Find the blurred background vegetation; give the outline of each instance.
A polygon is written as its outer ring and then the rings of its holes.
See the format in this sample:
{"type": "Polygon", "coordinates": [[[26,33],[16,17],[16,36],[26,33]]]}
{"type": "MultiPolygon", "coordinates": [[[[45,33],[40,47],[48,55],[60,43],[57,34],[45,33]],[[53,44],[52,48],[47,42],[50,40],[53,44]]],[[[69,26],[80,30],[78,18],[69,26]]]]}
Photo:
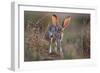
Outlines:
{"type": "Polygon", "coordinates": [[[79,59],[90,58],[90,14],[86,14],[72,13],[67,13],[51,12],[45,12],[29,11],[24,11],[24,61],[33,61],[48,60],[52,60],[69,59],[79,59]],[[59,18],[59,23],[62,24],[62,22],[65,16],[71,16],[72,18],[70,25],[69,25],[66,30],[65,28],[63,41],[62,43],[63,51],[63,55],[57,54],[56,53],[50,54],[48,53],[49,43],[45,38],[45,34],[47,30],[49,24],[51,24],[51,18],[52,14],[56,14],[59,18]]]}

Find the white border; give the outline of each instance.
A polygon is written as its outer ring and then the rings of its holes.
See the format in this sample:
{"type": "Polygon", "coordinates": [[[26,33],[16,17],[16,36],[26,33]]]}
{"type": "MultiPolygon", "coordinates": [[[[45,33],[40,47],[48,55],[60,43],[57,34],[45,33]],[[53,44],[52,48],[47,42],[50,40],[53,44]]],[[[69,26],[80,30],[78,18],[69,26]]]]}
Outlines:
{"type": "Polygon", "coordinates": [[[78,6],[74,7],[70,6],[64,7],[48,6],[42,6],[29,4],[19,3],[13,3],[14,7],[13,11],[11,12],[15,13],[12,15],[16,16],[12,18],[14,18],[14,20],[12,19],[13,22],[11,23],[15,25],[11,28],[15,28],[13,30],[15,31],[13,32],[14,36],[13,40],[16,40],[12,42],[15,42],[12,44],[16,46],[11,47],[15,50],[12,50],[12,55],[15,55],[12,58],[12,63],[11,68],[14,70],[21,70],[26,69],[24,70],[38,69],[57,68],[65,67],[68,68],[66,67],[80,66],[78,67],[83,66],[92,66],[96,65],[96,56],[95,52],[96,52],[95,42],[96,42],[94,38],[95,38],[96,33],[94,32],[96,32],[95,27],[96,29],[96,25],[93,24],[96,24],[96,8],[90,7],[91,8],[86,7],[84,8],[83,6],[77,7],[78,6]],[[83,59],[69,60],[65,60],[49,61],[44,61],[40,62],[42,61],[36,62],[37,61],[33,62],[24,62],[24,41],[23,43],[24,39],[24,10],[31,11],[44,11],[48,12],[46,11],[55,12],[63,12],[76,13],[91,14],[91,33],[92,31],[91,36],[91,59],[83,59]]]}

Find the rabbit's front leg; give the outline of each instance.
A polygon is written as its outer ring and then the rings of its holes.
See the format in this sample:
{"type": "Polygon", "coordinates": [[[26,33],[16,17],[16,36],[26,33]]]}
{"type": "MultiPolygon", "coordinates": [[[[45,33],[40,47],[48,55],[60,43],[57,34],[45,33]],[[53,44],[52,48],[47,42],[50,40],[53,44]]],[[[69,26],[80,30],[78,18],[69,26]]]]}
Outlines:
{"type": "Polygon", "coordinates": [[[53,52],[52,51],[52,42],[53,38],[51,38],[50,41],[49,53],[53,52]]]}

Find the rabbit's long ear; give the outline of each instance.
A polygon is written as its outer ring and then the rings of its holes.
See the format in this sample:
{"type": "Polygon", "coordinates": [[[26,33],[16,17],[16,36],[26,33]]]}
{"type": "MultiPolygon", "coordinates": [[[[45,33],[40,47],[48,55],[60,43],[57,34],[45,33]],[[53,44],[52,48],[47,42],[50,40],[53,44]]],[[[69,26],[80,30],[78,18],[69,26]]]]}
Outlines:
{"type": "Polygon", "coordinates": [[[63,22],[63,27],[65,28],[70,24],[71,18],[69,15],[67,18],[66,16],[63,22]]]}
{"type": "Polygon", "coordinates": [[[60,20],[57,16],[57,24],[61,23],[60,22],[60,20]]]}

